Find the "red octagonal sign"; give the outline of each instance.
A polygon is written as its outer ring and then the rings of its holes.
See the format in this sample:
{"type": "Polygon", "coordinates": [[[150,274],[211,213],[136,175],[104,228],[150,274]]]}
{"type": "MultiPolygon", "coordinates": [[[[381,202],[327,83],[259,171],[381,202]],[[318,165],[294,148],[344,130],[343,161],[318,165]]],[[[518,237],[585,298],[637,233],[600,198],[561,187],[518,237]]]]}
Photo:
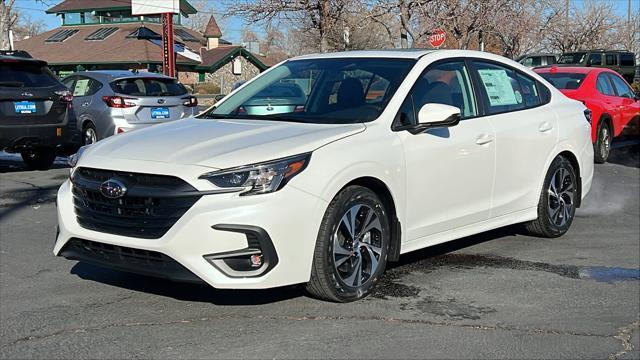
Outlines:
{"type": "Polygon", "coordinates": [[[445,39],[445,34],[444,30],[440,29],[435,29],[431,34],[428,39],[430,44],[434,47],[439,47],[444,43],[445,39]]]}

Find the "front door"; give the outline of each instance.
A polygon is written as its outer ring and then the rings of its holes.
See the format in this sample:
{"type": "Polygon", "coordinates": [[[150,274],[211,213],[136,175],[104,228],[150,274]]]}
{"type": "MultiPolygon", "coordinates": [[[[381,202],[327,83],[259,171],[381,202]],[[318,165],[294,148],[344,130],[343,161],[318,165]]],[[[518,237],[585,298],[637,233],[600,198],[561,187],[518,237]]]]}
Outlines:
{"type": "Polygon", "coordinates": [[[479,112],[470,80],[469,71],[464,61],[448,61],[430,65],[420,77],[409,94],[400,111],[397,120],[403,125],[416,124],[418,110],[426,103],[439,103],[459,107],[462,119],[458,125],[446,128],[431,129],[415,135],[405,131],[398,133],[405,149],[407,202],[406,217],[407,240],[411,241],[485,220],[489,217],[494,170],[495,147],[493,130],[487,119],[477,116],[479,112]]]}

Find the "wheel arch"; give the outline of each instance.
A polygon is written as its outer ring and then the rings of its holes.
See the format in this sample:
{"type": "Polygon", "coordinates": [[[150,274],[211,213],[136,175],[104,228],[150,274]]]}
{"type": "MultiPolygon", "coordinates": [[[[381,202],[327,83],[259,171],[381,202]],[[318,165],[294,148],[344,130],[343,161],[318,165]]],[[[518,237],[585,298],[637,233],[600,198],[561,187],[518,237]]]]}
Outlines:
{"type": "Polygon", "coordinates": [[[390,216],[391,234],[391,240],[388,258],[389,261],[396,261],[399,259],[400,253],[402,235],[401,224],[397,215],[396,202],[388,186],[381,180],[375,177],[369,176],[364,176],[352,180],[343,186],[338,193],[348,186],[355,185],[366,187],[375,193],[383,202],[390,216]]]}

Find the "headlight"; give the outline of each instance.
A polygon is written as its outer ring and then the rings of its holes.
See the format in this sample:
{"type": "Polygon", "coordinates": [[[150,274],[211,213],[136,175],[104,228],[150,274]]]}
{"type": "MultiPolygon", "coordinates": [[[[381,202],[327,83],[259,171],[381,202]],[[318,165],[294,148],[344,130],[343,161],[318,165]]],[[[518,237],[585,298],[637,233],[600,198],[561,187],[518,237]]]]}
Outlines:
{"type": "Polygon", "coordinates": [[[305,169],[309,161],[311,153],[307,153],[273,161],[212,172],[200,176],[201,179],[205,179],[209,181],[219,188],[230,188],[242,191],[240,195],[249,195],[269,193],[280,189],[291,179],[305,169]]]}
{"type": "Polygon", "coordinates": [[[89,145],[85,145],[85,146],[80,147],[75,154],[69,156],[67,160],[67,164],[73,169],[77,164],[83,152],[87,149],[89,145]]]}

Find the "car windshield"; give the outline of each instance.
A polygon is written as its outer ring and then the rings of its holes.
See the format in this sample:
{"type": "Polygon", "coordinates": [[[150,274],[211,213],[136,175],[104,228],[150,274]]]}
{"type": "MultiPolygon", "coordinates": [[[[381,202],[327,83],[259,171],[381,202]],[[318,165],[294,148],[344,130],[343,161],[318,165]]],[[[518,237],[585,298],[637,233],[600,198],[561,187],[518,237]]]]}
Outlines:
{"type": "Polygon", "coordinates": [[[576,53],[570,53],[562,54],[558,60],[558,64],[580,64],[584,62],[586,56],[586,52],[578,52],[576,53]]]}
{"type": "Polygon", "coordinates": [[[559,89],[575,89],[579,88],[587,74],[573,73],[540,73],[539,75],[549,82],[555,87],[559,89]]]}
{"type": "Polygon", "coordinates": [[[38,62],[0,62],[0,87],[48,87],[58,85],[59,83],[47,67],[38,62]]]}
{"type": "Polygon", "coordinates": [[[140,77],[142,78],[126,78],[113,81],[110,85],[114,92],[121,94],[135,96],[179,96],[187,94],[187,91],[185,87],[174,79],[162,78],[140,77]]]}
{"type": "Polygon", "coordinates": [[[266,73],[253,81],[208,112],[199,117],[204,118],[219,118],[258,119],[318,123],[328,123],[339,124],[372,121],[380,115],[409,71],[416,62],[412,59],[348,58],[335,58],[333,59],[310,59],[289,61],[266,73]]]}

